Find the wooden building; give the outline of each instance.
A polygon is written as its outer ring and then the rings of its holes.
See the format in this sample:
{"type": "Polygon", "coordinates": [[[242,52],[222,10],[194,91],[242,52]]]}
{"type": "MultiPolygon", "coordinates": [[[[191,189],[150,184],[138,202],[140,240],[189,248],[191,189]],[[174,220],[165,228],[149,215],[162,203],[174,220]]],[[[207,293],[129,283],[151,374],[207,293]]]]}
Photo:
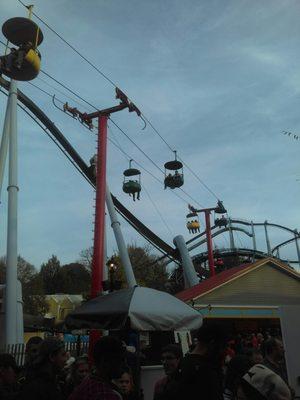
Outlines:
{"type": "Polygon", "coordinates": [[[235,330],[256,330],[260,328],[279,327],[279,307],[283,305],[300,305],[300,274],[285,264],[273,258],[265,258],[254,263],[243,265],[226,270],[200,283],[177,294],[177,297],[189,304],[191,304],[203,314],[204,318],[211,318],[225,320],[235,330]]]}

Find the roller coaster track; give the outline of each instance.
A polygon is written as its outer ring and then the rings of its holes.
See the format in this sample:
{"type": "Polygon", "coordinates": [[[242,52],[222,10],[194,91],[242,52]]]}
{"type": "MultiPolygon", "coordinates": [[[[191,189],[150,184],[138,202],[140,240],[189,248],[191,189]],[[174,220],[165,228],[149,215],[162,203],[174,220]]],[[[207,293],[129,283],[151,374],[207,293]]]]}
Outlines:
{"type": "MultiPolygon", "coordinates": [[[[33,114],[42,125],[43,129],[51,134],[55,142],[56,140],[74,162],[91,185],[95,188],[95,178],[88,166],[58,128],[36,104],[20,90],[18,90],[18,100],[29,110],[31,114],[33,114]]],[[[167,257],[172,257],[176,261],[180,259],[175,249],[165,242],[157,235],[146,226],[137,218],[113,195],[112,196],[113,202],[118,212],[133,228],[167,257]]],[[[7,92],[9,89],[9,82],[0,76],[0,84],[7,92]]],[[[34,117],[32,118],[36,121],[34,117]]]]}
{"type": "MultiPolygon", "coordinates": [[[[49,133],[55,142],[58,142],[74,163],[82,173],[93,188],[95,188],[95,178],[88,166],[78,153],[62,133],[40,108],[28,97],[18,89],[18,99],[24,105],[23,109],[48,133],[49,133]]],[[[253,238],[253,234],[242,228],[231,225],[237,224],[254,227],[260,226],[264,226],[266,231],[268,227],[275,227],[290,233],[294,235],[294,237],[285,241],[280,243],[271,249],[268,244],[268,254],[254,249],[240,249],[236,248],[232,249],[218,250],[218,254],[223,255],[235,254],[247,255],[259,258],[272,255],[283,246],[295,241],[297,248],[298,260],[288,260],[289,263],[300,263],[300,253],[297,240],[300,239],[300,235],[298,231],[281,225],[267,222],[267,221],[258,223],[234,218],[230,219],[230,226],[220,229],[216,225],[212,227],[212,237],[216,237],[221,234],[227,232],[239,231],[253,238]]],[[[180,262],[180,258],[177,250],[173,248],[146,226],[136,217],[112,194],[113,202],[119,214],[143,237],[165,255],[161,259],[169,258],[170,261],[180,262]]],[[[186,242],[189,252],[206,242],[205,231],[186,242]],[[199,239],[195,244],[191,244],[199,239]]],[[[9,82],[0,76],[0,84],[7,92],[9,89],[9,82]]],[[[205,252],[194,257],[205,256],[205,252]]]]}
{"type": "MultiPolygon", "coordinates": [[[[295,242],[298,256],[298,260],[289,260],[281,259],[277,253],[277,256],[281,261],[293,264],[300,264],[300,252],[298,242],[300,239],[300,235],[297,229],[294,230],[279,224],[269,223],[268,221],[262,222],[257,222],[242,220],[243,219],[227,218],[230,223],[227,227],[220,229],[216,225],[212,227],[212,237],[215,237],[223,233],[231,231],[239,231],[255,239],[254,227],[264,226],[265,230],[267,245],[269,241],[267,232],[267,228],[270,227],[281,229],[293,235],[293,237],[280,243],[272,248],[268,244],[268,253],[263,252],[256,249],[243,249],[235,247],[234,249],[217,250],[217,254],[221,256],[237,255],[246,256],[251,256],[257,258],[267,257],[271,255],[275,256],[275,253],[279,251],[280,248],[290,243],[295,242]],[[237,224],[249,226],[253,229],[251,233],[246,230],[233,225],[231,224],[237,224]]],[[[205,232],[202,233],[189,240],[187,243],[189,252],[206,242],[205,232]],[[190,244],[197,241],[194,245],[190,244]]],[[[193,257],[195,258],[202,257],[206,258],[208,253],[204,252],[193,257]]]]}

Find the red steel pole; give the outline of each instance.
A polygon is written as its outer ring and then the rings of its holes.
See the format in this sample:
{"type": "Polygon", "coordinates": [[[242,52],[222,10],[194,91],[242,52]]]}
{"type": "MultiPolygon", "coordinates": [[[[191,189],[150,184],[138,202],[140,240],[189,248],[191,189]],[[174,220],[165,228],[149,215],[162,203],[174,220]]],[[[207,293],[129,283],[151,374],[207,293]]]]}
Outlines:
{"type": "MultiPolygon", "coordinates": [[[[94,233],[94,245],[93,250],[92,271],[91,294],[91,298],[97,297],[102,291],[104,252],[105,248],[104,244],[105,236],[105,203],[106,181],[107,133],[107,123],[108,115],[100,115],[98,118],[98,138],[97,151],[96,174],[96,191],[95,210],[94,233]]],[[[92,365],[92,353],[95,343],[101,336],[101,332],[96,330],[91,330],[89,337],[89,360],[92,365]]]]}
{"type": "Polygon", "coordinates": [[[107,153],[106,155],[107,145],[107,123],[108,115],[100,115],[98,119],[98,137],[96,173],[96,196],[95,213],[94,236],[94,246],[92,266],[91,298],[93,298],[100,294],[102,290],[103,272],[104,251],[105,229],[105,202],[106,180],[106,161],[107,153]]]}
{"type": "Polygon", "coordinates": [[[215,275],[214,261],[213,254],[212,238],[211,234],[210,215],[210,210],[205,210],[204,212],[205,214],[206,230],[207,246],[208,258],[210,274],[211,277],[215,275]]]}

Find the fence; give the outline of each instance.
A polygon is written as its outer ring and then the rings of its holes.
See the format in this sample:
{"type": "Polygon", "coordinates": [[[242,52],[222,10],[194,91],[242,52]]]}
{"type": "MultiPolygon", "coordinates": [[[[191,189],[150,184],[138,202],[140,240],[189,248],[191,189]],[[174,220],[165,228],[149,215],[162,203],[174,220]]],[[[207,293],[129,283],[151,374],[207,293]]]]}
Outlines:
{"type": "MultiPolygon", "coordinates": [[[[18,366],[23,366],[25,362],[25,344],[14,344],[10,345],[6,345],[0,349],[0,353],[8,353],[12,355],[15,359],[18,366]]],[[[65,342],[65,350],[69,352],[70,352],[71,355],[76,357],[80,356],[84,354],[88,354],[88,347],[89,343],[87,342],[65,342]]]]}

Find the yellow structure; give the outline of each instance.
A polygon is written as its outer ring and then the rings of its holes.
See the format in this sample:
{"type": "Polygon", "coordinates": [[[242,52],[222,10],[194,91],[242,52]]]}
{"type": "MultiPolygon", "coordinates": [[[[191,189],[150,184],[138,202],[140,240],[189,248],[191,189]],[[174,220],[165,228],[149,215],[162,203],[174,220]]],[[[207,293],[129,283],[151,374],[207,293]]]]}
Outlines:
{"type": "Polygon", "coordinates": [[[69,312],[73,311],[77,307],[81,304],[83,300],[83,295],[55,294],[52,295],[46,295],[46,301],[49,307],[48,313],[45,316],[45,318],[55,318],[55,324],[63,321],[69,312]]]}

